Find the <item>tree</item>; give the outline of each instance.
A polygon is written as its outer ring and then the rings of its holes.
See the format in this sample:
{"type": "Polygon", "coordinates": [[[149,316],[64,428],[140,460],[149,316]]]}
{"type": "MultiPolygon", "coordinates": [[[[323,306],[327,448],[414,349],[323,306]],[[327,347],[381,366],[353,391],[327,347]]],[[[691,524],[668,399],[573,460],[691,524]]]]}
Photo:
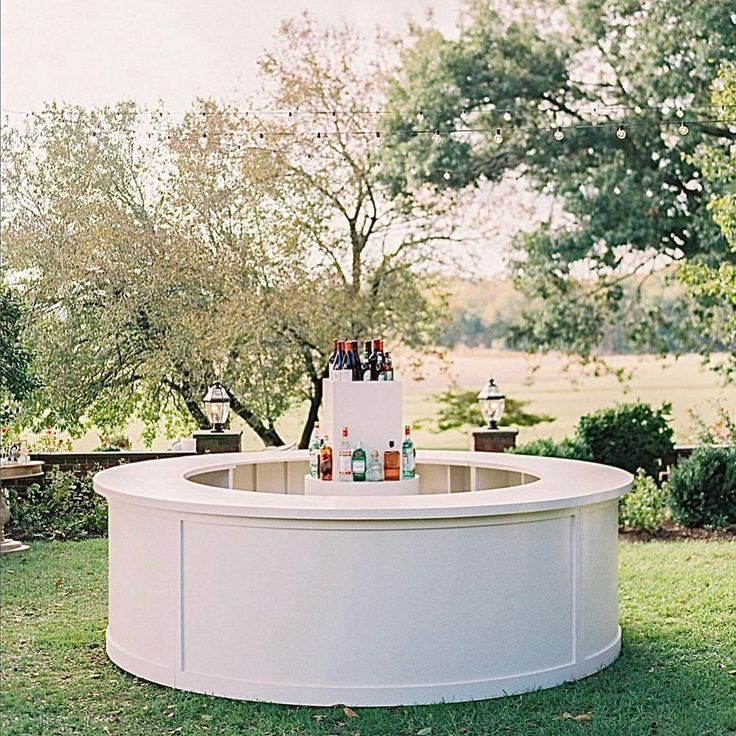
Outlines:
{"type": "Polygon", "coordinates": [[[332,336],[381,335],[416,348],[430,348],[443,307],[443,286],[436,264],[452,260],[437,247],[453,238],[451,200],[429,192],[409,200],[389,197],[378,177],[379,128],[373,111],[382,104],[380,78],[362,63],[365,42],[348,27],[321,29],[307,17],[283,24],[275,51],[265,56],[261,65],[271,107],[295,113],[281,116],[251,114],[211,100],[199,100],[181,121],[172,123],[164,110],[145,112],[131,102],[93,111],[50,105],[21,131],[4,130],[3,153],[8,165],[4,193],[9,204],[2,234],[15,269],[22,270],[33,291],[33,340],[43,358],[45,391],[31,410],[62,427],[79,432],[89,421],[110,432],[135,414],[147,421],[150,437],[162,415],[180,425],[208,426],[200,398],[216,372],[233,395],[233,409],[267,445],[283,444],[274,424],[292,406],[309,403],[299,445],[306,447],[320,404],[332,336]]]}
{"type": "Polygon", "coordinates": [[[704,140],[725,155],[736,133],[710,104],[706,90],[720,62],[736,55],[736,30],[726,5],[718,3],[679,3],[673,0],[651,3],[590,0],[572,5],[469,2],[459,41],[446,39],[432,29],[417,29],[403,56],[402,68],[390,92],[392,147],[387,149],[384,176],[395,194],[414,187],[416,179],[440,189],[469,187],[483,179],[497,181],[511,170],[523,175],[531,189],[554,195],[563,211],[531,234],[518,236],[513,245],[512,274],[530,302],[509,337],[514,345],[533,350],[560,349],[588,360],[605,340],[610,325],[623,322],[632,340],[657,345],[658,335],[678,329],[680,349],[701,349],[705,354],[735,347],[719,325],[733,313],[733,305],[712,303],[701,321],[692,319],[700,306],[686,299],[675,316],[662,313],[658,299],[642,300],[643,285],[669,264],[663,292],[676,277],[678,264],[732,264],[735,256],[706,209],[711,196],[721,197],[727,182],[704,178],[691,155],[704,140]],[[677,115],[682,108],[701,122],[677,115]],[[438,131],[432,139],[420,131],[438,131]],[[551,134],[561,125],[562,138],[551,134]],[[625,137],[614,135],[621,124],[625,137]]]}

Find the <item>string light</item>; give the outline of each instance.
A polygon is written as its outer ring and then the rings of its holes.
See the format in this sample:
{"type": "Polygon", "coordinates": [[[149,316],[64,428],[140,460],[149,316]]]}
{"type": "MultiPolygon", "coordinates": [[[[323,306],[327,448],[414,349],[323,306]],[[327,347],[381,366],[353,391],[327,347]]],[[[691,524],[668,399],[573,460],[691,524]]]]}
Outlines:
{"type": "Polygon", "coordinates": [[[198,144],[203,150],[207,148],[208,142],[208,137],[206,132],[204,132],[199,136],[198,140],[198,144]]]}
{"type": "Polygon", "coordinates": [[[95,149],[99,146],[99,138],[96,131],[92,131],[87,138],[87,143],[90,148],[95,149]]]}
{"type": "Polygon", "coordinates": [[[617,195],[621,194],[621,190],[618,186],[614,186],[613,191],[614,194],[617,195]]]}
{"type": "Polygon", "coordinates": [[[445,171],[443,174],[443,178],[446,180],[450,180],[451,178],[451,174],[449,171],[445,171]]]}
{"type": "Polygon", "coordinates": [[[511,122],[512,118],[511,112],[508,110],[506,110],[503,115],[503,119],[507,122],[511,122]]]}
{"type": "Polygon", "coordinates": [[[625,139],[627,134],[625,129],[623,125],[619,125],[615,134],[618,139],[621,140],[625,139]]]}
{"type": "Polygon", "coordinates": [[[424,115],[421,110],[416,114],[416,120],[421,123],[422,122],[424,121],[424,115]]]}
{"type": "Polygon", "coordinates": [[[555,131],[553,135],[554,139],[558,141],[562,141],[564,138],[564,133],[561,127],[559,126],[558,126],[555,131]]]}
{"type": "Polygon", "coordinates": [[[493,139],[495,143],[500,145],[503,141],[504,139],[500,128],[497,128],[493,139]]]}
{"type": "Polygon", "coordinates": [[[684,122],[678,127],[678,131],[681,136],[684,136],[688,134],[689,130],[688,125],[684,122]]]}
{"type": "Polygon", "coordinates": [[[438,130],[435,130],[432,135],[432,141],[436,143],[440,143],[442,139],[441,135],[438,130]]]}

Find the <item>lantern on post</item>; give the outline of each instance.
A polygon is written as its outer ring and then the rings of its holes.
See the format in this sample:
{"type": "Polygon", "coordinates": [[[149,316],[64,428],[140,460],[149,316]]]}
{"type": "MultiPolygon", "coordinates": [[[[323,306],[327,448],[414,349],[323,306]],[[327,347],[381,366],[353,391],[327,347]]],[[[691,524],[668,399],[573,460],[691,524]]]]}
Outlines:
{"type": "Polygon", "coordinates": [[[211,431],[219,433],[224,432],[224,426],[228,418],[231,400],[230,396],[219,380],[216,380],[210,387],[204,399],[206,413],[209,420],[213,427],[211,431]]]}
{"type": "Polygon", "coordinates": [[[488,429],[498,429],[498,424],[502,417],[505,405],[505,396],[501,392],[492,376],[478,395],[478,399],[484,420],[488,422],[488,429]]]}

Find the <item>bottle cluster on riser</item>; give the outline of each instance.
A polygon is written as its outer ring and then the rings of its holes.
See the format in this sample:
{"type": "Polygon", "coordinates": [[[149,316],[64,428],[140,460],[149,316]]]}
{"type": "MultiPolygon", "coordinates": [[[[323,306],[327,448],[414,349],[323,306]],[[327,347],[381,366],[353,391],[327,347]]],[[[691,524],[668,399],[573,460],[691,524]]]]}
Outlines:
{"type": "Polygon", "coordinates": [[[410,426],[405,426],[405,436],[400,452],[396,449],[394,441],[390,440],[387,447],[382,454],[376,449],[372,449],[369,457],[359,441],[351,445],[348,427],[343,427],[341,442],[335,453],[332,448],[329,436],[320,437],[319,423],[315,423],[309,449],[310,471],[311,476],[326,481],[398,481],[402,478],[414,478],[416,465],[414,444],[411,439],[410,426]]]}
{"type": "Polygon", "coordinates": [[[391,353],[384,350],[384,341],[381,339],[363,340],[363,353],[359,354],[359,340],[341,340],[335,339],[329,361],[329,380],[344,382],[357,381],[393,381],[394,375],[391,353]]]}

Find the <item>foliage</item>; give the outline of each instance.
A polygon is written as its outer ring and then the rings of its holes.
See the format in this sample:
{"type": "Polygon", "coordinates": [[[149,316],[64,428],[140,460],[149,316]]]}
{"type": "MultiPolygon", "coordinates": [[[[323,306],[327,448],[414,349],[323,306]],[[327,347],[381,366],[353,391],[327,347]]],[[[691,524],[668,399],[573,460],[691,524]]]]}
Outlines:
{"type": "Polygon", "coordinates": [[[593,461],[618,467],[634,473],[640,468],[651,476],[656,477],[659,461],[673,450],[673,430],[670,424],[671,405],[665,403],[657,410],[647,404],[638,401],[631,403],[624,403],[582,416],[575,431],[579,442],[588,447],[593,461]]]}
{"type": "Polygon", "coordinates": [[[623,325],[633,347],[646,346],[666,351],[674,343],[681,349],[736,354],[732,329],[734,303],[716,295],[733,293],[728,285],[736,255],[710,215],[709,202],[731,201],[732,174],[716,175],[692,156],[704,146],[732,172],[734,157],[728,150],[736,135],[728,120],[709,107],[708,86],[722,63],[727,71],[736,56],[736,32],[727,3],[683,3],[673,0],[646,3],[605,0],[553,4],[540,0],[523,3],[469,1],[457,41],[420,26],[403,46],[402,65],[390,82],[388,128],[397,143],[385,150],[383,175],[397,195],[427,187],[456,190],[499,182],[510,174],[522,176],[531,192],[546,196],[551,215],[540,227],[515,238],[511,263],[515,281],[528,300],[508,338],[514,345],[531,350],[560,350],[589,360],[606,342],[612,326],[623,325]],[[663,272],[662,296],[678,276],[691,272],[675,267],[686,262],[694,268],[689,297],[663,310],[661,300],[642,298],[644,284],[663,272]],[[700,124],[690,119],[686,136],[678,134],[680,108],[695,108],[700,124]],[[715,287],[696,283],[702,268],[719,268],[715,287]],[[630,126],[623,141],[613,133],[622,122],[630,126]],[[556,125],[567,126],[562,141],[551,136],[556,125]],[[416,131],[438,130],[442,135],[431,141],[416,131]],[[503,144],[493,142],[496,128],[502,128],[503,144]],[[510,123],[504,119],[504,110],[512,110],[510,123]]]}
{"type": "MultiPolygon", "coordinates": [[[[438,408],[437,413],[435,433],[443,432],[451,429],[468,426],[480,427],[487,425],[481,413],[477,398],[477,391],[464,389],[456,384],[452,384],[444,391],[432,397],[438,408]]],[[[504,413],[502,419],[503,425],[533,426],[539,423],[553,421],[554,417],[544,414],[534,414],[524,410],[529,402],[506,397],[504,413]]]]}
{"type": "Polygon", "coordinates": [[[736,592],[731,580],[736,551],[732,540],[620,544],[620,620],[626,644],[616,662],[596,675],[555,688],[471,703],[444,703],[423,707],[355,708],[358,717],[347,719],[341,705],[316,709],[225,699],[163,687],[134,677],[112,664],[105,654],[104,632],[107,620],[107,539],[94,539],[77,542],[36,542],[23,554],[2,556],[3,612],[2,659],[4,678],[0,730],[4,736],[40,736],[70,734],[77,736],[205,735],[210,736],[325,736],[329,734],[375,736],[522,734],[529,736],[641,736],[655,731],[663,736],[727,735],[734,725],[732,658],[736,643],[736,592]],[[562,717],[563,713],[590,715],[590,721],[579,723],[562,717]]]}
{"type": "Polygon", "coordinates": [[[696,449],[692,455],[679,461],[671,470],[668,484],[670,504],[674,518],[677,522],[686,526],[704,526],[727,527],[736,526],[736,447],[712,447],[704,446],[696,449]]]}
{"type": "MultiPolygon", "coordinates": [[[[72,451],[72,442],[69,436],[66,436],[52,427],[45,427],[28,445],[28,449],[30,453],[47,453],[72,451]]],[[[20,435],[22,440],[24,435],[20,435]]]]}
{"type": "Polygon", "coordinates": [[[64,471],[54,466],[46,471],[43,483],[33,483],[24,489],[13,485],[5,487],[10,513],[9,532],[15,537],[26,540],[35,539],[76,539],[107,534],[107,502],[93,490],[92,479],[95,471],[83,473],[64,471]]]}
{"type": "Polygon", "coordinates": [[[564,438],[559,441],[554,440],[551,438],[540,438],[521,444],[513,448],[509,448],[507,452],[518,454],[552,457],[569,459],[590,461],[592,458],[589,448],[576,438],[564,438]]]}
{"type": "Polygon", "coordinates": [[[667,490],[666,485],[659,486],[652,477],[641,468],[636,471],[632,490],[619,500],[619,526],[632,530],[655,531],[660,528],[667,517],[667,490]]]}
{"type": "Polygon", "coordinates": [[[446,259],[438,244],[452,237],[455,225],[439,223],[443,212],[451,212],[451,199],[428,195],[424,202],[400,203],[386,196],[376,174],[374,139],[353,134],[374,124],[373,108],[383,104],[382,80],[364,60],[368,43],[348,27],[322,29],[307,17],[283,24],[272,51],[262,58],[263,94],[271,107],[335,111],[311,124],[273,116],[244,116],[228,106],[201,99],[176,123],[163,110],[148,112],[129,102],[95,110],[52,105],[27,120],[24,130],[3,129],[4,201],[3,241],[25,292],[34,294],[32,339],[40,356],[45,389],[28,409],[36,422],[51,422],[78,435],[92,424],[107,433],[121,429],[132,416],[144,419],[150,441],[164,418],[173,425],[208,426],[201,401],[211,380],[219,376],[233,397],[232,410],[267,444],[283,444],[274,424],[292,407],[309,404],[301,439],[307,441],[320,404],[331,339],[336,336],[384,335],[387,341],[428,349],[434,342],[444,303],[444,288],[436,266],[446,259]],[[87,141],[93,130],[100,143],[92,150],[87,141]],[[323,142],[315,153],[315,125],[323,142]],[[143,125],[151,136],[137,135],[143,125]]]}
{"type": "Polygon", "coordinates": [[[95,452],[104,452],[124,450],[131,450],[132,445],[128,437],[121,433],[115,433],[117,434],[103,435],[100,439],[100,445],[94,449],[95,452]]]}
{"type": "Polygon", "coordinates": [[[0,272],[0,424],[6,426],[14,420],[18,410],[18,402],[29,397],[39,384],[33,368],[33,354],[26,340],[26,309],[20,298],[9,289],[2,280],[2,272],[0,272]]]}

